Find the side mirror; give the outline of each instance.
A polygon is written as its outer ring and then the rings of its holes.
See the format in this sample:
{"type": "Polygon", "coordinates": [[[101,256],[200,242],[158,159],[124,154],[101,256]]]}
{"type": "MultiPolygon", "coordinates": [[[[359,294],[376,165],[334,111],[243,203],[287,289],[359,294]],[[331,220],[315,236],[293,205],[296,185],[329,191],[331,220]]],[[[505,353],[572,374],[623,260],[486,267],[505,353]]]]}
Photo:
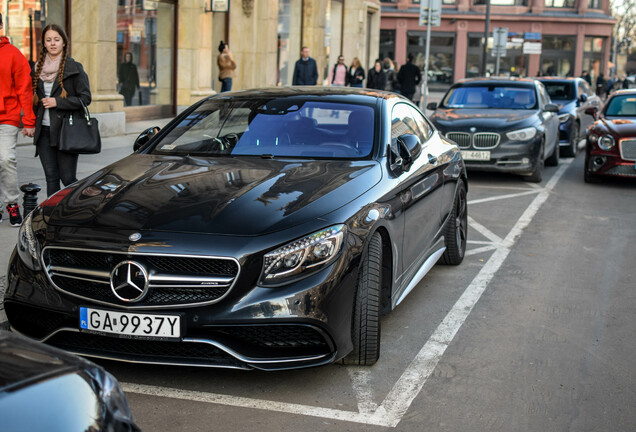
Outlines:
{"type": "Polygon", "coordinates": [[[436,110],[438,106],[437,102],[429,102],[426,107],[428,110],[432,110],[432,111],[436,110]]]}
{"type": "Polygon", "coordinates": [[[408,171],[412,164],[419,156],[422,152],[422,145],[419,138],[417,136],[410,134],[405,134],[397,137],[397,143],[398,149],[403,160],[404,171],[408,171]]]}
{"type": "Polygon", "coordinates": [[[135,141],[133,145],[133,151],[137,151],[142,148],[149,143],[154,136],[159,132],[160,128],[157,126],[153,126],[140,133],[140,134],[135,141]]]}
{"type": "Polygon", "coordinates": [[[596,120],[598,113],[598,108],[595,106],[589,106],[591,107],[587,107],[584,111],[585,114],[593,116],[596,120]]]}
{"type": "Polygon", "coordinates": [[[558,113],[559,109],[559,107],[555,104],[549,103],[544,106],[544,111],[549,112],[558,113]]]}
{"type": "Polygon", "coordinates": [[[580,101],[584,103],[585,102],[589,99],[588,98],[587,94],[583,93],[580,96],[580,101]]]}

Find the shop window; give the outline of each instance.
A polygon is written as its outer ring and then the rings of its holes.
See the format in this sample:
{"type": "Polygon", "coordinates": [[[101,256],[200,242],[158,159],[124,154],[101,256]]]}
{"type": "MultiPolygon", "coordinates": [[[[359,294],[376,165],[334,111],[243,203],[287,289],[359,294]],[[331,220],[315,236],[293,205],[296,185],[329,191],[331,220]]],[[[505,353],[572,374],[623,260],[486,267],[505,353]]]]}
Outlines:
{"type": "Polygon", "coordinates": [[[576,38],[570,36],[552,35],[543,35],[540,73],[545,76],[572,76],[574,70],[574,66],[576,38]]]}
{"type": "Polygon", "coordinates": [[[575,6],[575,0],[545,0],[545,6],[549,8],[574,8],[575,6]]]}
{"type": "Polygon", "coordinates": [[[601,9],[601,1],[599,0],[588,0],[588,9],[601,9]]]}
{"type": "Polygon", "coordinates": [[[284,86],[291,85],[295,62],[300,56],[300,52],[301,48],[300,44],[301,10],[301,1],[293,0],[279,0],[278,27],[278,45],[277,60],[278,68],[277,85],[284,86]]]}
{"type": "MultiPolygon", "coordinates": [[[[429,71],[428,82],[449,84],[453,82],[454,73],[455,37],[454,33],[436,33],[431,36],[429,58],[429,71]]],[[[423,70],[426,62],[425,54],[426,44],[426,32],[414,31],[407,32],[407,53],[413,53],[415,57],[414,63],[423,70]]]]}
{"type": "MultiPolygon", "coordinates": [[[[492,6],[528,6],[528,0],[490,0],[491,7],[492,6]]],[[[474,0],[474,5],[486,5],[486,0],[474,0]]]]}
{"type": "Polygon", "coordinates": [[[394,61],[395,58],[395,46],[396,34],[395,30],[380,30],[380,58],[384,59],[387,57],[394,61]]]}
{"type": "Polygon", "coordinates": [[[125,106],[137,106],[160,105],[168,106],[173,104],[173,65],[174,5],[172,1],[119,1],[117,9],[117,32],[116,36],[117,48],[117,55],[116,62],[117,66],[118,90],[124,97],[125,106]]]}

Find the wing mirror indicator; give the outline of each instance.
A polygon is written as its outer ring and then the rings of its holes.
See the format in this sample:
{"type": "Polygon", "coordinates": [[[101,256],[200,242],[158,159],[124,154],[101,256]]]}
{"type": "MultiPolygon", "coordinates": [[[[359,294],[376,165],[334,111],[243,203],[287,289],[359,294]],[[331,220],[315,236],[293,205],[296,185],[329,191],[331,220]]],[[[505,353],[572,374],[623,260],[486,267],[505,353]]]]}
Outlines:
{"type": "Polygon", "coordinates": [[[154,126],[147,129],[140,133],[140,134],[135,141],[133,145],[133,151],[137,151],[141,149],[147,145],[151,140],[160,130],[159,126],[154,126]]]}

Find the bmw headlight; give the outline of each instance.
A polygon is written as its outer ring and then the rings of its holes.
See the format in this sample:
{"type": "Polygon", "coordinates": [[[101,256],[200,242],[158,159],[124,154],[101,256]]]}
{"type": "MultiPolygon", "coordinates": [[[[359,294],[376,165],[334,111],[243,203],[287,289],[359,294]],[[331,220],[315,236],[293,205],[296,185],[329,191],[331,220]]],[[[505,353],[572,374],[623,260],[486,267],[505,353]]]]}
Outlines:
{"type": "Polygon", "coordinates": [[[610,135],[603,135],[598,141],[598,146],[603,150],[609,150],[614,147],[615,143],[615,142],[614,138],[610,135]]]}
{"type": "Polygon", "coordinates": [[[40,252],[40,246],[33,231],[32,224],[32,220],[33,210],[25,218],[20,228],[18,235],[17,250],[20,257],[26,266],[32,270],[36,271],[41,269],[39,260],[40,252]]]}
{"type": "Polygon", "coordinates": [[[267,253],[264,257],[263,269],[260,281],[265,284],[281,284],[303,275],[303,273],[309,274],[331,263],[339,254],[346,229],[345,225],[336,225],[314,233],[267,253]]]}
{"type": "Polygon", "coordinates": [[[560,124],[561,124],[568,122],[573,116],[571,114],[567,113],[563,114],[558,115],[558,119],[560,124]]]}
{"type": "Polygon", "coordinates": [[[514,141],[527,141],[535,137],[537,130],[535,127],[526,128],[505,133],[509,140],[514,141]]]}

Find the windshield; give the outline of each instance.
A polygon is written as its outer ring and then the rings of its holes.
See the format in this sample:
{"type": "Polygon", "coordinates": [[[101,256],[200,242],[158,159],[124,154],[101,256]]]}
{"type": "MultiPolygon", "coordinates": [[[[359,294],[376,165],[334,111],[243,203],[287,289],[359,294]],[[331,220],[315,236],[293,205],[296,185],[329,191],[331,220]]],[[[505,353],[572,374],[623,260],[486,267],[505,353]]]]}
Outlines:
{"type": "Polygon", "coordinates": [[[605,116],[636,117],[636,95],[621,95],[619,96],[615,96],[609,101],[605,110],[605,116]]]}
{"type": "Polygon", "coordinates": [[[310,100],[305,98],[287,97],[289,98],[248,100],[217,98],[208,100],[185,118],[156,145],[152,152],[156,154],[212,156],[227,155],[342,159],[361,158],[369,156],[373,146],[374,108],[370,106],[310,100]]]}
{"type": "Polygon", "coordinates": [[[532,87],[517,87],[502,85],[490,85],[486,84],[483,86],[463,86],[454,88],[449,91],[442,102],[442,107],[446,108],[463,109],[481,109],[485,108],[502,109],[523,109],[523,110],[536,108],[536,101],[535,92],[532,87]]]}
{"type": "Polygon", "coordinates": [[[544,85],[552,101],[553,100],[575,100],[575,95],[574,86],[572,82],[543,82],[544,85]]]}

